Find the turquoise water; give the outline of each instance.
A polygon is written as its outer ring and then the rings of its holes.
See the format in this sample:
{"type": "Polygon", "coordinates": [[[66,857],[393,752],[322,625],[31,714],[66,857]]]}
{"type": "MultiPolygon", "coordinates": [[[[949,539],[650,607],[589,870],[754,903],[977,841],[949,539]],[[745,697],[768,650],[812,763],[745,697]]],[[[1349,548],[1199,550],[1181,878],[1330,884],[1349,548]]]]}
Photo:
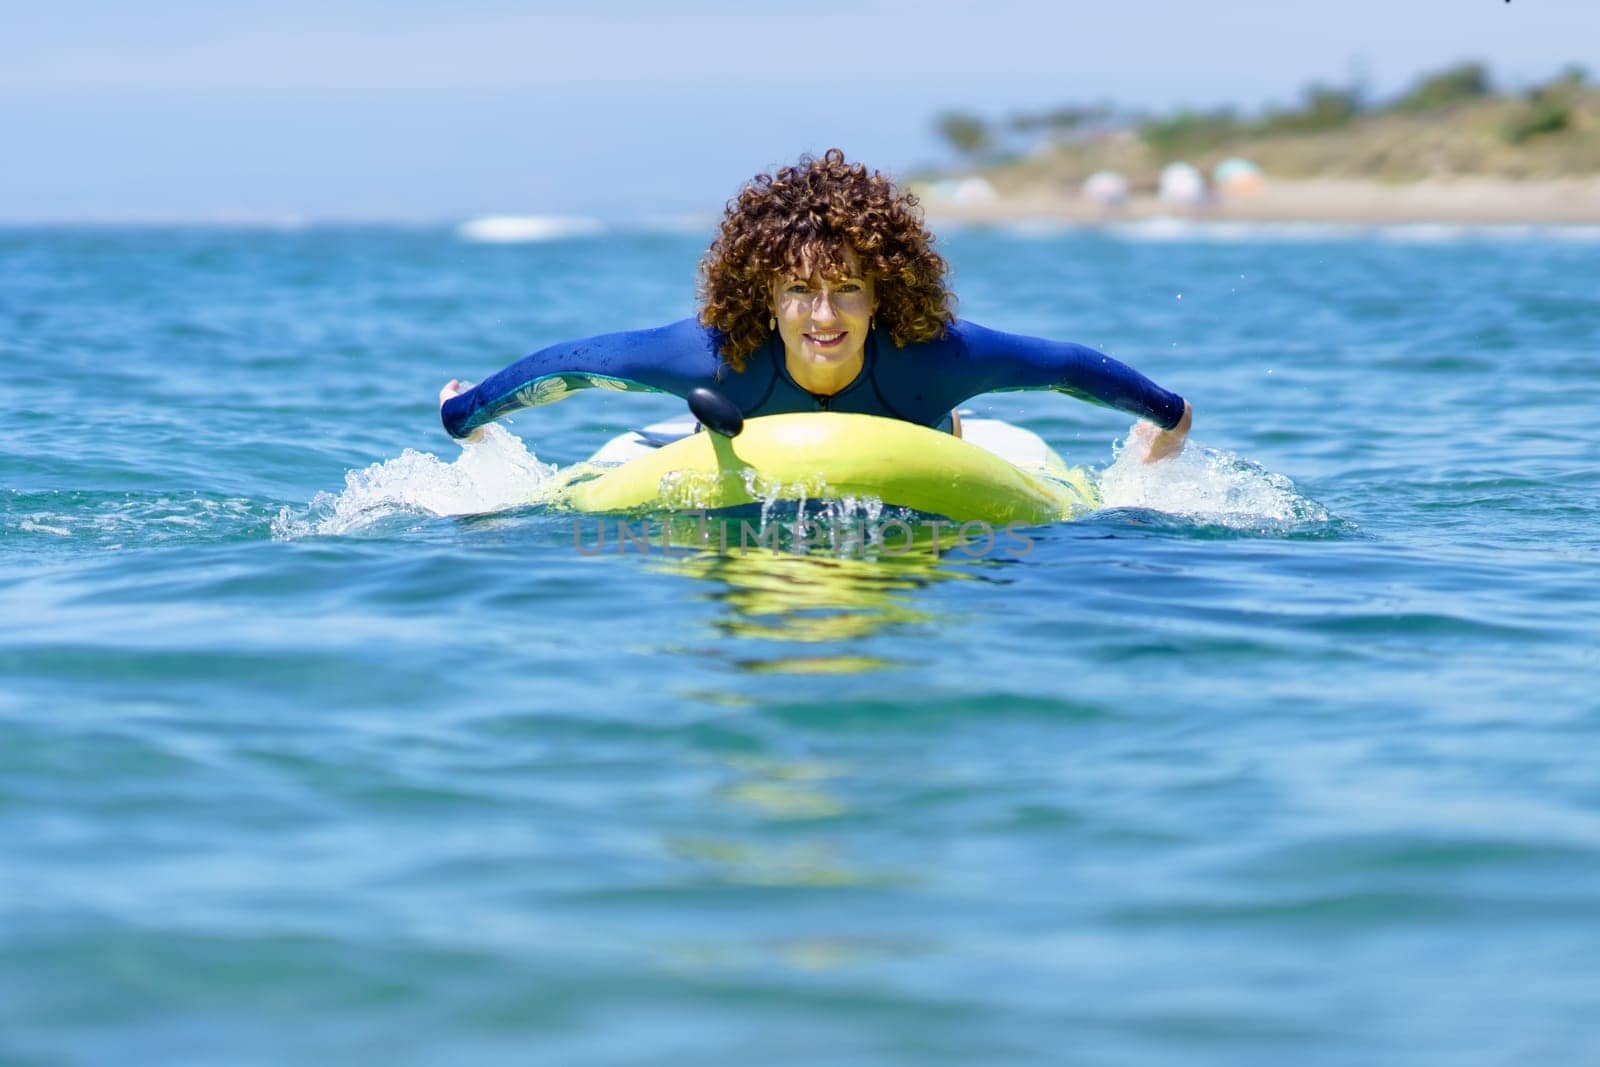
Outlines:
{"type": "Polygon", "coordinates": [[[519,245],[469,244],[447,230],[16,230],[0,233],[0,475],[0,1059],[7,1062],[782,1063],[1571,1063],[1600,1058],[1600,694],[1600,365],[1600,234],[1581,231],[1194,229],[1157,225],[1103,233],[950,233],[944,243],[968,317],[1004,328],[1095,343],[1190,397],[1198,413],[1189,453],[1150,471],[1114,458],[1127,418],[1051,394],[1004,394],[971,405],[1030,427],[1103,479],[1109,507],[1081,521],[1034,532],[1025,558],[580,555],[570,519],[519,505],[542,479],[624,429],[679,412],[671,398],[593,393],[525,413],[466,453],[438,430],[433,395],[450,376],[478,379],[540,343],[688,315],[702,235],[613,233],[519,245]]]}

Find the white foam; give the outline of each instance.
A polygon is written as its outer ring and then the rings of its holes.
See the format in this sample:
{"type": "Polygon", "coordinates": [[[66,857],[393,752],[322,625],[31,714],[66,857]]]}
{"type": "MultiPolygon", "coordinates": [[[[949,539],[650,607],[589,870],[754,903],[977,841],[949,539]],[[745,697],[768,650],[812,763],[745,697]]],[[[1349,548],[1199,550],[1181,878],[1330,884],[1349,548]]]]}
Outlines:
{"type": "Polygon", "coordinates": [[[1300,494],[1290,480],[1236,454],[1204,447],[1191,440],[1180,455],[1150,465],[1142,462],[1143,444],[1136,442],[1129,448],[1124,441],[1113,463],[1100,473],[1100,487],[1104,508],[1137,508],[1172,514],[1188,520],[1242,530],[1289,525],[1325,524],[1331,519],[1325,507],[1300,494]]]}
{"type": "Polygon", "coordinates": [[[478,243],[526,243],[595,235],[604,232],[604,226],[597,220],[588,217],[533,215],[524,216],[507,215],[479,217],[460,224],[455,231],[462,240],[478,243]]]}
{"type": "Polygon", "coordinates": [[[1372,232],[1370,227],[1349,223],[1302,221],[1253,221],[1222,219],[1198,219],[1164,216],[1141,220],[1113,222],[1104,227],[1106,231],[1117,238],[1132,243],[1250,243],[1313,242],[1360,239],[1372,232]]]}
{"type": "Polygon", "coordinates": [[[479,440],[463,442],[461,454],[449,463],[432,454],[406,449],[400,456],[347,474],[343,493],[318,493],[301,513],[284,507],[272,524],[273,536],[284,539],[315,535],[339,535],[358,531],[399,515],[451,516],[494,512],[529,504],[556,469],[554,465],[541,463],[519,438],[499,426],[484,426],[479,440]]]}
{"type": "Polygon", "coordinates": [[[1565,225],[1547,227],[1542,229],[1540,236],[1548,240],[1565,241],[1577,243],[1600,242],[1600,226],[1590,225],[1565,225]]]}
{"type": "Polygon", "coordinates": [[[1226,244],[1357,241],[1375,240],[1400,245],[1441,245],[1458,243],[1560,241],[1572,243],[1590,243],[1600,239],[1600,227],[1586,225],[1490,223],[1481,224],[1411,223],[1382,224],[1326,221],[1251,221],[1216,218],[1185,218],[1160,216],[1147,219],[1109,222],[1098,228],[1115,238],[1130,243],[1211,243],[1226,244]]]}
{"type": "Polygon", "coordinates": [[[1591,242],[1600,237],[1600,227],[1577,225],[1554,224],[1550,225],[1498,223],[1486,224],[1446,224],[1409,223],[1383,226],[1375,229],[1376,237],[1388,243],[1410,245],[1427,245],[1466,242],[1478,243],[1495,241],[1516,242],[1544,241],[1591,242]]]}

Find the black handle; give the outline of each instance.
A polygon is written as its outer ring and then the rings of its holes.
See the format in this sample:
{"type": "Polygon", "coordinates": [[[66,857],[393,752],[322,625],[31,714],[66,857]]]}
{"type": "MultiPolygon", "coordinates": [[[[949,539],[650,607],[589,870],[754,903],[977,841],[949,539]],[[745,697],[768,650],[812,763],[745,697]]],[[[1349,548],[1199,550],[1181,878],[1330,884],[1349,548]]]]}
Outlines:
{"type": "Polygon", "coordinates": [[[688,393],[688,405],[691,412],[702,425],[713,432],[732,438],[743,432],[744,418],[738,407],[725,396],[709,388],[697,387],[688,393]]]}

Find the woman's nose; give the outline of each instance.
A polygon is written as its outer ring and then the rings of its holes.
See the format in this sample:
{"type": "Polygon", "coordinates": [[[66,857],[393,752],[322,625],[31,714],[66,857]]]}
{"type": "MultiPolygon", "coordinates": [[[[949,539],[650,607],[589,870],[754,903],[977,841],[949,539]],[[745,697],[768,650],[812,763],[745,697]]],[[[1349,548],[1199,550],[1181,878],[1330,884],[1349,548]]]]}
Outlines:
{"type": "Polygon", "coordinates": [[[819,290],[813,301],[812,316],[814,320],[831,321],[835,316],[835,310],[833,305],[831,293],[825,288],[819,290]]]}

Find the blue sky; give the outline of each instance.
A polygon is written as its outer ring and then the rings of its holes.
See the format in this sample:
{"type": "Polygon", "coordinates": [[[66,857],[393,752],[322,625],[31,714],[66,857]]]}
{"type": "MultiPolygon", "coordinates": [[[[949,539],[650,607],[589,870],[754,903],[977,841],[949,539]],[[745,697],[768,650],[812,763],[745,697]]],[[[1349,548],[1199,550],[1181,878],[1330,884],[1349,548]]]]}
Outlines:
{"type": "Polygon", "coordinates": [[[575,213],[622,219],[713,212],[754,171],[836,144],[873,165],[900,172],[944,157],[930,120],[953,106],[991,114],[1099,99],[1152,108],[1290,102],[1310,80],[1346,82],[1358,74],[1380,95],[1398,90],[1419,72],[1465,58],[1482,58],[1504,84],[1528,84],[1576,61],[1600,76],[1600,0],[1129,0],[959,3],[815,0],[799,4],[502,2],[393,3],[286,0],[249,9],[218,3],[0,2],[0,221],[302,218],[444,220],[488,213],[575,213]]]}

